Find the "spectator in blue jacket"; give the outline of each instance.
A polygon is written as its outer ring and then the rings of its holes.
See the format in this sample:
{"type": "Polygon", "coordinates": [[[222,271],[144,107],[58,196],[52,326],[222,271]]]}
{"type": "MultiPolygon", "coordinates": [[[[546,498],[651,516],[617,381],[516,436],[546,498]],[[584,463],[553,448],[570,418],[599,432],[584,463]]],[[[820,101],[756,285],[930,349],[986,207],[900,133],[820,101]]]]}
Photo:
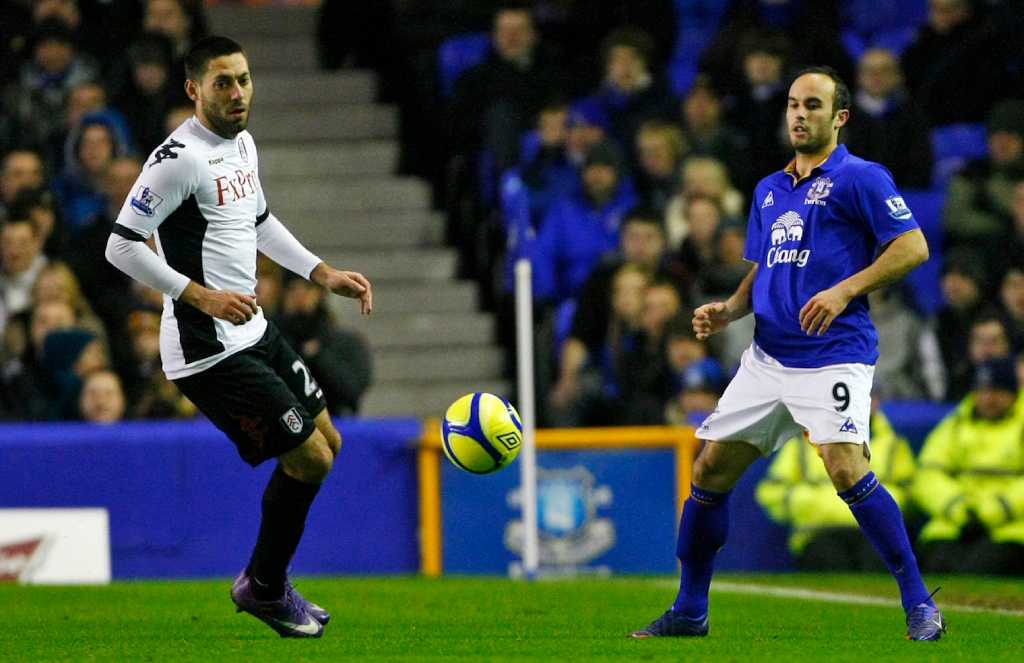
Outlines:
{"type": "Polygon", "coordinates": [[[114,159],[126,155],[130,150],[130,141],[122,132],[113,116],[105,111],[84,116],[78,126],[67,137],[64,173],[55,181],[54,188],[63,209],[64,220],[71,235],[75,235],[90,222],[93,217],[106,211],[107,199],[103,189],[103,183],[109,168],[114,159]]]}
{"type": "Polygon", "coordinates": [[[554,203],[542,222],[536,241],[529,251],[533,260],[534,280],[534,296],[538,301],[556,304],[577,295],[583,283],[604,255],[618,248],[620,225],[623,217],[637,202],[631,182],[624,174],[620,152],[613,144],[605,142],[592,147],[582,169],[583,189],[580,193],[563,197],[554,203]]]}

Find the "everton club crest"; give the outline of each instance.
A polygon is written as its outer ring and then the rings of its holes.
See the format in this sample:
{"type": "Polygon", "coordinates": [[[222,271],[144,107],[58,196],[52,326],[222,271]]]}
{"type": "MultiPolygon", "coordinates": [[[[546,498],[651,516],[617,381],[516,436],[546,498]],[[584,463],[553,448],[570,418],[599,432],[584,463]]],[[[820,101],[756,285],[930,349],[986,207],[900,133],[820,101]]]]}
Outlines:
{"type": "Polygon", "coordinates": [[[811,205],[826,206],[824,199],[828,197],[833,186],[832,180],[827,177],[818,177],[811,185],[808,191],[804,204],[811,205]]]}

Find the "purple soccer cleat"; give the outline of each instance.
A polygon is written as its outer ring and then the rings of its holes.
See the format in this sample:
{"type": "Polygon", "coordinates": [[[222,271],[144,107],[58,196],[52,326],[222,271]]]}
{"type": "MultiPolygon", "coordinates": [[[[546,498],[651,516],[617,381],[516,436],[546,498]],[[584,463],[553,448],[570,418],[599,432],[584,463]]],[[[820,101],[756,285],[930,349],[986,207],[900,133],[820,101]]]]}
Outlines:
{"type": "Polygon", "coordinates": [[[244,570],[234,581],[231,591],[231,597],[239,612],[246,612],[261,620],[273,629],[282,637],[307,638],[317,638],[322,635],[323,625],[306,611],[296,598],[296,592],[285,591],[281,599],[265,601],[257,599],[252,590],[252,579],[244,570]]]}
{"type": "Polygon", "coordinates": [[[293,600],[297,603],[311,616],[322,625],[327,625],[331,618],[330,613],[322,607],[308,600],[298,592],[286,576],[285,583],[285,593],[293,595],[293,600]]]}

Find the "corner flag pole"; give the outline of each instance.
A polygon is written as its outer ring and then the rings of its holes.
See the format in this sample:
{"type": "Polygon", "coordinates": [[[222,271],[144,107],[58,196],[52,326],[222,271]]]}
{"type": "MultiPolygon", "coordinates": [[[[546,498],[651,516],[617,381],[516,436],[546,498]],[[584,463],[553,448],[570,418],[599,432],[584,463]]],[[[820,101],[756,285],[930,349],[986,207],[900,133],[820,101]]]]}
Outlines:
{"type": "Polygon", "coordinates": [[[523,570],[527,578],[535,578],[539,564],[539,546],[537,512],[537,474],[535,436],[535,414],[532,272],[530,260],[522,258],[515,263],[515,287],[519,410],[522,416],[523,434],[523,445],[520,456],[521,504],[523,528],[523,570]]]}

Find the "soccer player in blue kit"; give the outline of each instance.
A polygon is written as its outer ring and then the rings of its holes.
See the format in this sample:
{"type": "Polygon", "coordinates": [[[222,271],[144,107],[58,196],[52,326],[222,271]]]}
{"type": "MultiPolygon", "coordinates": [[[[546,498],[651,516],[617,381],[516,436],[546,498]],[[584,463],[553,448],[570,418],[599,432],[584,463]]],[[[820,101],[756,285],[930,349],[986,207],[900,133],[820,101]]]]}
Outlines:
{"type": "Polygon", "coordinates": [[[692,321],[696,336],[703,340],[753,311],[755,318],[755,337],[717,407],[697,431],[704,445],[693,466],[691,494],[685,504],[678,535],[677,555],[682,565],[680,589],[673,606],[651,624],[631,634],[634,638],[708,635],[708,596],[716,552],[727,541],[729,492],[752,462],[781,448],[786,441],[807,431],[836,489],[899,584],[909,640],[938,640],[945,631],[945,620],[926,589],[897,504],[870,469],[869,425],[872,376],[878,355],[877,335],[868,313],[867,293],[900,279],[929,257],[925,239],[885,167],[853,156],[838,141],[840,129],[849,121],[850,93],[835,71],[824,66],[802,70],[790,87],[786,117],[789,138],[796,154],[788,166],[758,182],[751,205],[745,258],[754,265],[731,298],[697,307],[692,321]]]}

